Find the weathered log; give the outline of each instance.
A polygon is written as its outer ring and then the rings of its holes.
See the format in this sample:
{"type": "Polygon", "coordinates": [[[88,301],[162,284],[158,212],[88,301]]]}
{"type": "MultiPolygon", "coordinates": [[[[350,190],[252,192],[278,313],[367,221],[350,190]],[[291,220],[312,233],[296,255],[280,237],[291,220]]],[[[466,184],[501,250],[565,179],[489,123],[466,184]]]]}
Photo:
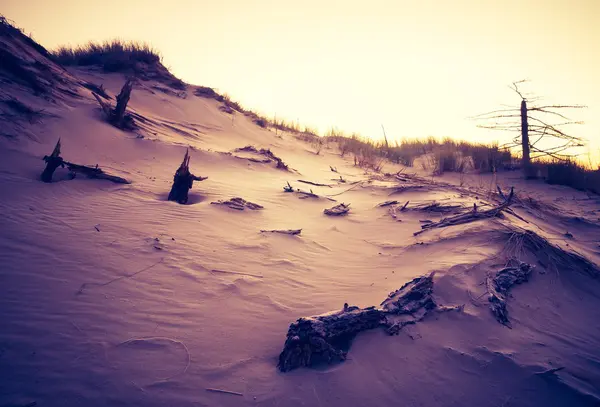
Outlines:
{"type": "Polygon", "coordinates": [[[324,214],[328,215],[329,216],[339,216],[346,215],[350,210],[350,204],[341,203],[331,208],[329,208],[324,210],[324,214]]]}
{"type": "Polygon", "coordinates": [[[509,292],[513,286],[527,281],[533,268],[532,266],[521,261],[518,266],[512,267],[507,267],[500,270],[493,275],[486,278],[486,282],[487,290],[489,295],[488,300],[490,304],[490,308],[496,319],[502,324],[509,327],[511,326],[508,317],[508,312],[506,306],[507,297],[509,292]]]}
{"type": "Polygon", "coordinates": [[[441,311],[462,310],[462,306],[456,307],[446,307],[438,306],[433,298],[433,282],[434,272],[429,275],[416,278],[404,285],[399,289],[389,294],[388,298],[381,303],[381,308],[374,307],[362,308],[345,304],[342,310],[311,317],[303,317],[290,325],[284,347],[279,357],[278,368],[284,372],[303,366],[308,367],[321,363],[332,363],[345,360],[351,341],[359,332],[385,326],[389,334],[397,334],[405,325],[418,323],[431,311],[437,310],[441,311]]]}
{"type": "Polygon", "coordinates": [[[167,200],[177,202],[181,204],[186,204],[188,201],[188,191],[192,188],[194,180],[199,181],[207,180],[207,177],[196,176],[191,173],[189,169],[189,164],[190,158],[189,153],[189,149],[186,149],[186,153],[180,166],[174,175],[174,179],[172,187],[167,200]]]}
{"type": "Polygon", "coordinates": [[[43,160],[46,162],[46,166],[44,170],[41,175],[41,179],[43,182],[50,183],[54,172],[60,166],[64,168],[65,166],[64,160],[60,157],[61,149],[60,137],[53,151],[50,156],[44,156],[43,160]]]}
{"type": "Polygon", "coordinates": [[[310,367],[322,363],[332,363],[345,360],[350,343],[357,333],[378,327],[384,318],[384,312],[373,307],[363,309],[345,304],[343,310],[312,317],[303,317],[290,325],[284,347],[279,357],[278,367],[283,373],[301,366],[310,367]]]}

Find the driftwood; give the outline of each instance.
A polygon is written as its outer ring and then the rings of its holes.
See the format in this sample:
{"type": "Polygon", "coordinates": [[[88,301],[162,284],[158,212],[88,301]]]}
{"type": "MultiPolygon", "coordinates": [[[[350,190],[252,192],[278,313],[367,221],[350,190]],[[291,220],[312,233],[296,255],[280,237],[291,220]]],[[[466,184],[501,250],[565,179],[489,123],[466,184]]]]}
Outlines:
{"type": "Polygon", "coordinates": [[[117,176],[112,175],[105,172],[100,168],[96,165],[95,167],[76,164],[70,162],[64,161],[64,163],[67,167],[73,174],[79,173],[91,179],[102,179],[111,181],[115,183],[128,184],[132,183],[130,181],[124,178],[117,176]]]}
{"type": "Polygon", "coordinates": [[[211,204],[228,206],[229,208],[238,210],[243,211],[244,209],[257,210],[265,208],[260,205],[247,201],[242,198],[238,197],[234,197],[227,201],[219,200],[215,202],[211,202],[211,204]]]}
{"type": "Polygon", "coordinates": [[[207,177],[196,176],[191,173],[189,169],[190,156],[189,155],[189,149],[186,149],[186,153],[180,166],[175,173],[172,187],[167,200],[177,202],[181,204],[186,204],[188,200],[188,193],[193,185],[193,181],[203,181],[207,179],[207,177]]]}
{"type": "Polygon", "coordinates": [[[123,130],[134,130],[138,126],[136,126],[132,115],[126,114],[126,110],[130,97],[133,85],[132,80],[127,80],[117,97],[117,103],[114,109],[111,104],[101,99],[97,93],[93,92],[92,93],[100,105],[109,123],[123,130]]]}
{"type": "Polygon", "coordinates": [[[442,219],[441,221],[422,225],[422,230],[414,233],[414,236],[418,235],[429,229],[440,228],[473,222],[481,219],[492,218],[497,216],[512,203],[512,199],[514,195],[514,190],[512,187],[509,195],[503,203],[490,209],[482,211],[478,210],[471,211],[467,213],[462,214],[442,219]]]}
{"type": "Polygon", "coordinates": [[[302,230],[303,229],[289,229],[287,230],[262,230],[259,232],[264,233],[275,233],[293,235],[300,235],[302,230]]]}
{"type": "Polygon", "coordinates": [[[488,300],[490,304],[490,308],[496,319],[503,325],[510,327],[510,322],[508,318],[508,312],[506,306],[507,297],[510,290],[515,285],[527,282],[533,268],[532,266],[526,263],[521,262],[516,267],[507,267],[500,270],[493,275],[486,278],[486,283],[487,291],[489,295],[488,300]]]}
{"type": "Polygon", "coordinates": [[[124,178],[108,174],[96,165],[97,166],[87,166],[73,163],[66,161],[60,156],[61,150],[61,141],[59,139],[51,155],[43,158],[46,163],[46,167],[41,175],[41,180],[48,183],[52,181],[53,174],[59,166],[68,168],[71,173],[73,178],[79,173],[84,175],[89,178],[94,179],[105,179],[117,183],[128,184],[132,183],[124,178]]]}
{"type": "Polygon", "coordinates": [[[287,182],[287,185],[283,187],[284,192],[294,192],[294,190],[292,186],[291,186],[289,182],[287,182]]]}
{"type": "Polygon", "coordinates": [[[386,328],[389,334],[397,334],[403,326],[415,323],[423,319],[430,311],[437,310],[443,311],[461,309],[463,307],[441,307],[436,304],[432,296],[433,292],[433,272],[429,275],[417,278],[405,284],[398,290],[391,293],[381,304],[380,308],[373,307],[361,308],[345,304],[342,310],[311,317],[304,317],[291,324],[289,328],[283,350],[279,356],[278,367],[283,372],[304,366],[309,367],[322,363],[332,363],[345,360],[352,340],[359,332],[380,327],[386,328]]]}
{"type": "Polygon", "coordinates": [[[331,208],[329,208],[324,210],[324,214],[331,216],[339,216],[346,215],[350,210],[350,204],[341,203],[331,208]]]}

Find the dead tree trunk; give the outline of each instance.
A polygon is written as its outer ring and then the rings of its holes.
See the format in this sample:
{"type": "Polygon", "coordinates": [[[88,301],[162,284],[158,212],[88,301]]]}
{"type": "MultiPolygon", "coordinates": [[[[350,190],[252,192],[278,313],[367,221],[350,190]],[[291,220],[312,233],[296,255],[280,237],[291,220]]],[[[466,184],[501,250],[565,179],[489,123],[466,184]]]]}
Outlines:
{"type": "Polygon", "coordinates": [[[127,105],[129,101],[132,89],[133,83],[131,80],[127,80],[117,97],[117,103],[115,108],[113,109],[110,103],[103,101],[96,93],[92,92],[93,95],[100,105],[109,122],[116,127],[125,130],[134,130],[136,126],[131,115],[126,113],[127,105]]]}
{"type": "Polygon", "coordinates": [[[521,104],[520,112],[521,116],[521,131],[522,135],[521,139],[523,159],[522,158],[523,172],[526,179],[533,177],[532,176],[530,154],[529,133],[527,104],[525,99],[522,99],[521,104]]]}

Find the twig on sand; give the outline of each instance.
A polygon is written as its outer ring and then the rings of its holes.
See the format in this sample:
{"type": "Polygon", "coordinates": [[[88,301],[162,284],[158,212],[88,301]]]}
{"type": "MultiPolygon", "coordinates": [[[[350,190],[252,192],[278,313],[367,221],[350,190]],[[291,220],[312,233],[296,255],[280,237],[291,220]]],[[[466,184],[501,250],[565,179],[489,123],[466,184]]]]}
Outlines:
{"type": "Polygon", "coordinates": [[[353,185],[353,186],[341,192],[335,194],[325,195],[325,197],[329,197],[338,196],[351,190],[361,185],[362,185],[363,181],[356,181],[353,185]]]}
{"type": "Polygon", "coordinates": [[[303,183],[312,185],[316,186],[327,187],[331,188],[332,186],[328,184],[325,184],[317,183],[309,181],[299,179],[296,181],[303,183]]]}
{"type": "Polygon", "coordinates": [[[234,395],[239,396],[243,396],[243,394],[238,392],[220,389],[212,388],[206,388],[206,391],[220,393],[234,395]]]}
{"type": "Polygon", "coordinates": [[[338,169],[330,165],[330,169],[331,171],[337,173],[338,171],[336,170],[338,169]]]}
{"type": "Polygon", "coordinates": [[[400,202],[396,200],[389,200],[387,201],[386,201],[377,205],[379,207],[384,207],[392,205],[396,205],[400,202]]]}
{"type": "Polygon", "coordinates": [[[564,365],[560,367],[552,368],[544,370],[545,371],[534,373],[537,375],[544,376],[548,376],[552,375],[557,372],[565,369],[564,365]]]}
{"type": "Polygon", "coordinates": [[[302,230],[303,229],[289,229],[287,230],[262,230],[259,232],[264,233],[275,233],[293,235],[300,235],[302,230]]]}
{"type": "Polygon", "coordinates": [[[514,189],[511,188],[511,192],[505,201],[500,205],[484,211],[474,211],[450,217],[445,218],[438,222],[421,225],[422,230],[414,233],[413,235],[416,236],[429,229],[440,228],[468,223],[482,219],[495,217],[497,216],[512,203],[512,199],[514,195],[514,189]]]}
{"type": "Polygon", "coordinates": [[[292,186],[290,184],[288,180],[286,187],[285,185],[283,188],[284,192],[294,192],[294,190],[292,186]]]}
{"type": "Polygon", "coordinates": [[[216,273],[231,274],[247,276],[258,278],[262,278],[265,276],[248,273],[239,272],[222,270],[214,269],[212,269],[211,272],[216,273]]]}
{"type": "Polygon", "coordinates": [[[99,283],[89,282],[81,284],[80,288],[76,293],[76,295],[82,294],[86,287],[91,286],[96,286],[100,287],[109,285],[117,281],[124,279],[130,278],[135,276],[150,269],[163,262],[164,258],[161,258],[160,260],[147,267],[140,270],[131,274],[118,277],[104,283],[99,283]]]}
{"type": "Polygon", "coordinates": [[[191,355],[188,348],[184,342],[174,339],[167,337],[144,337],[140,338],[132,338],[118,344],[117,347],[120,346],[132,344],[145,342],[160,341],[164,341],[171,342],[176,344],[181,345],[186,352],[187,358],[187,362],[185,368],[180,372],[166,378],[158,380],[161,381],[167,381],[186,373],[191,363],[191,355]]]}

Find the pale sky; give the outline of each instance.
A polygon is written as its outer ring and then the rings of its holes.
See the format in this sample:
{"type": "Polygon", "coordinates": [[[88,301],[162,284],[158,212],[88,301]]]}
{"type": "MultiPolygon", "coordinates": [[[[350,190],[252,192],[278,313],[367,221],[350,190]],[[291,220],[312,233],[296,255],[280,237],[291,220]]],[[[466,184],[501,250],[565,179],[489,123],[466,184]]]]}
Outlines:
{"type": "Polygon", "coordinates": [[[383,123],[390,138],[438,136],[485,142],[510,139],[509,135],[478,129],[468,117],[509,104],[518,106],[520,99],[507,88],[511,82],[526,78],[531,80],[525,90],[543,97],[544,104],[584,104],[590,108],[570,113],[573,119],[586,121],[585,125],[570,128],[571,133],[587,138],[596,158],[600,152],[600,0],[504,0],[500,1],[470,0],[407,1],[401,0],[229,0],[225,1],[183,0],[160,1],[138,0],[117,1],[59,0],[0,0],[0,11],[47,48],[115,38],[148,42],[162,53],[165,63],[173,73],[189,83],[214,87],[246,106],[271,116],[283,117],[316,127],[323,132],[332,126],[350,132],[355,131],[369,137],[380,138],[383,123]]]}

